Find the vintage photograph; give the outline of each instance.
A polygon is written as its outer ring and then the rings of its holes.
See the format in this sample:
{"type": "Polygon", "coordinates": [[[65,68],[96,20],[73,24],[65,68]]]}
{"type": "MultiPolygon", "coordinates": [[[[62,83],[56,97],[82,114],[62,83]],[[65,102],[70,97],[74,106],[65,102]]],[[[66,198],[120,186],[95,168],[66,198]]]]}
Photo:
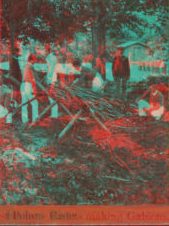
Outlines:
{"type": "MultiPolygon", "coordinates": [[[[168,54],[169,47],[168,36],[168,13],[169,5],[167,0],[1,0],[0,57],[0,205],[80,205],[96,205],[103,206],[122,205],[158,204],[165,205],[169,203],[168,182],[168,157],[169,153],[168,140],[169,111],[168,100],[169,59],[168,54]]],[[[15,211],[6,215],[12,218],[23,218],[15,211]]]]}

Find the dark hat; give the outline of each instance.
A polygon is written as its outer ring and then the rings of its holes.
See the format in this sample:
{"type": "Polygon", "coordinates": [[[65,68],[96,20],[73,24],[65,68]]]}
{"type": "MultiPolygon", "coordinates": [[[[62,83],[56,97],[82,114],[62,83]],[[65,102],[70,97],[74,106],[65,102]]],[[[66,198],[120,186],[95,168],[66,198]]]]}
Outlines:
{"type": "Polygon", "coordinates": [[[73,62],[73,66],[76,67],[80,67],[82,63],[82,60],[79,58],[74,58],[73,62]]]}
{"type": "Polygon", "coordinates": [[[33,61],[35,61],[36,63],[37,59],[37,58],[35,54],[31,54],[30,56],[29,54],[28,61],[28,62],[33,61]]]}

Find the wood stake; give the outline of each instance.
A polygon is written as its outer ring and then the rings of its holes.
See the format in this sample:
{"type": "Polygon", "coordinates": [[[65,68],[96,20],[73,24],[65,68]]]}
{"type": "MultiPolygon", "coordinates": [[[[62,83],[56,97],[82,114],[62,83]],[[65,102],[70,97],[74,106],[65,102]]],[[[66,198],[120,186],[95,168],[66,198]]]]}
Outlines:
{"type": "Polygon", "coordinates": [[[99,124],[102,128],[111,134],[110,130],[102,123],[96,115],[92,112],[91,108],[89,108],[90,110],[90,112],[93,117],[99,124]]]}
{"type": "MultiPolygon", "coordinates": [[[[47,95],[49,97],[54,101],[56,100],[53,100],[52,96],[48,93],[46,89],[40,82],[36,81],[37,84],[47,95]]],[[[71,113],[63,104],[59,103],[62,108],[71,116],[73,115],[71,113]]]]}
{"type": "Polygon", "coordinates": [[[144,93],[136,102],[137,103],[146,96],[146,95],[150,90],[152,87],[151,85],[144,93]]]}
{"type": "Polygon", "coordinates": [[[73,125],[75,122],[79,117],[82,112],[83,109],[82,109],[80,110],[79,110],[77,114],[74,116],[73,117],[73,118],[68,124],[61,132],[58,137],[58,140],[62,138],[66,133],[73,125]]]}
{"type": "MultiPolygon", "coordinates": [[[[12,112],[12,116],[16,114],[19,110],[20,108],[28,104],[39,97],[36,97],[38,96],[34,97],[28,101],[22,104],[21,104],[18,106],[17,107],[13,113],[12,112]]],[[[7,115],[10,113],[11,113],[10,111],[7,115]]]]}
{"type": "Polygon", "coordinates": [[[29,125],[28,129],[29,129],[33,126],[34,126],[37,121],[39,121],[40,118],[49,110],[56,104],[57,104],[57,101],[56,101],[52,103],[46,108],[44,110],[38,117],[38,118],[29,125]]]}

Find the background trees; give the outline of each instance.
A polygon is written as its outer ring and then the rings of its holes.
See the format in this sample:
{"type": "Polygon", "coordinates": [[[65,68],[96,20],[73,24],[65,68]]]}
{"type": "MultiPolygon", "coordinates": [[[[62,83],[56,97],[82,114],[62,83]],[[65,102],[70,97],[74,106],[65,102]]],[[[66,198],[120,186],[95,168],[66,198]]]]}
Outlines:
{"type": "Polygon", "coordinates": [[[20,1],[14,0],[7,0],[9,1],[2,0],[2,19],[4,23],[2,25],[2,38],[10,38],[11,50],[11,54],[14,55],[15,51],[14,45],[15,41],[18,37],[22,37],[22,40],[26,40],[29,37],[36,39],[42,42],[53,42],[57,40],[62,44],[63,40],[72,38],[76,32],[84,32],[91,35],[93,59],[93,67],[95,66],[97,57],[104,58],[106,50],[106,37],[109,37],[113,39],[118,43],[128,39],[141,38],[144,34],[144,38],[149,39],[147,32],[147,29],[155,29],[161,37],[164,37],[164,42],[167,43],[167,31],[166,33],[168,14],[167,0],[159,0],[155,1],[151,0],[140,0],[136,1],[120,0],[122,1],[114,0],[45,0],[24,0],[20,1]],[[153,16],[157,18],[153,24],[147,18],[153,16]]]}
{"type": "Polygon", "coordinates": [[[11,54],[10,59],[10,72],[13,77],[15,73],[14,66],[16,64],[16,60],[14,57],[17,52],[15,45],[15,41],[22,37],[22,41],[27,41],[29,37],[35,39],[45,42],[45,41],[49,42],[55,37],[56,29],[55,25],[56,17],[55,6],[52,2],[48,1],[32,0],[22,0],[24,1],[10,0],[8,1],[2,0],[2,19],[3,23],[2,30],[2,39],[9,39],[10,43],[10,50],[11,54]]]}

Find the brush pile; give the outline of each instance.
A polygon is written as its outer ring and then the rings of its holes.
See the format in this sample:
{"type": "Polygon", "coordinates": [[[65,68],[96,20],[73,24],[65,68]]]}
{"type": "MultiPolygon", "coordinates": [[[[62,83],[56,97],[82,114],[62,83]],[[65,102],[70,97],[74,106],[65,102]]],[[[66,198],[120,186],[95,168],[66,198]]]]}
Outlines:
{"type": "Polygon", "coordinates": [[[54,84],[56,85],[51,90],[49,94],[51,95],[53,99],[57,100],[66,106],[69,110],[70,107],[72,111],[76,111],[80,109],[81,108],[90,108],[100,115],[104,119],[114,119],[121,116],[122,117],[127,114],[130,115],[136,114],[136,107],[135,105],[131,105],[129,106],[126,101],[125,103],[117,98],[113,98],[111,99],[107,97],[104,93],[97,93],[90,91],[92,90],[81,88],[83,87],[75,86],[75,85],[70,87],[66,86],[62,87],[58,84],[54,84]]]}

